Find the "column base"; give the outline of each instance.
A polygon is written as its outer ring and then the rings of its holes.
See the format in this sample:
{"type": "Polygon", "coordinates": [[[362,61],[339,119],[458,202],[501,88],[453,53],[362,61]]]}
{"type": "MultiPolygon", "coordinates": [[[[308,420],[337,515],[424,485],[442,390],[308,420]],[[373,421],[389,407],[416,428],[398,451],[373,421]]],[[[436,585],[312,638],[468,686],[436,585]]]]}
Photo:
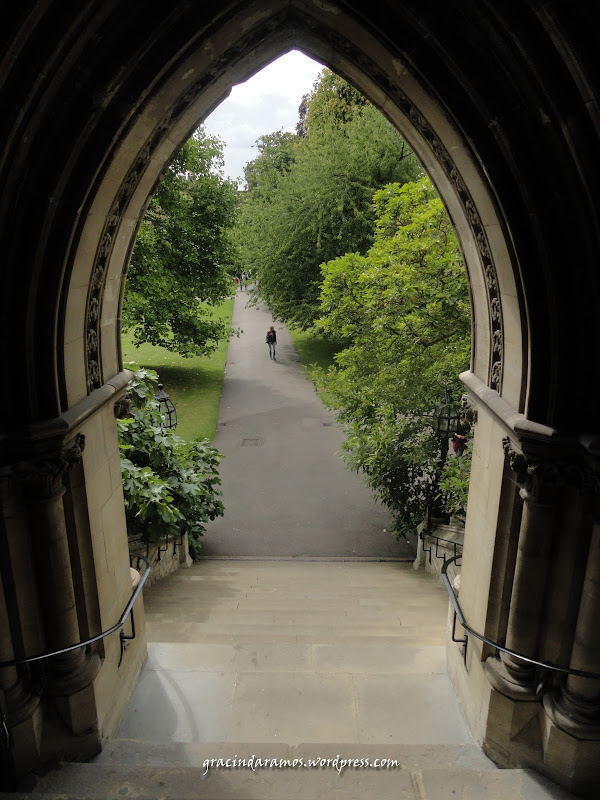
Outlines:
{"type": "Polygon", "coordinates": [[[98,654],[85,654],[79,663],[65,669],[65,664],[51,665],[49,671],[47,693],[54,696],[69,696],[77,693],[92,683],[100,670],[101,662],[98,654]]]}
{"type": "Polygon", "coordinates": [[[542,765],[533,765],[552,779],[558,782],[570,791],[585,797],[597,797],[600,784],[600,741],[587,740],[565,731],[549,716],[544,702],[544,711],[541,715],[540,726],[542,735],[544,760],[542,765]]]}
{"type": "Polygon", "coordinates": [[[542,697],[542,687],[536,683],[533,673],[524,672],[522,681],[516,671],[511,670],[498,656],[490,656],[485,663],[485,674],[492,687],[507,697],[513,700],[527,702],[536,702],[542,697]]]}
{"type": "Polygon", "coordinates": [[[11,752],[15,767],[16,775],[23,774],[39,766],[42,746],[43,712],[38,698],[36,705],[30,709],[30,715],[15,724],[11,724],[10,731],[12,746],[11,752]]]}
{"type": "Polygon", "coordinates": [[[56,696],[53,701],[56,710],[60,718],[70,733],[77,737],[92,735],[98,732],[98,713],[95,687],[91,684],[74,694],[66,696],[56,696]]]}
{"type": "Polygon", "coordinates": [[[41,690],[34,690],[29,692],[25,689],[23,683],[19,680],[15,685],[6,691],[6,698],[8,710],[8,722],[11,727],[17,726],[22,722],[31,718],[39,705],[41,700],[41,690]]]}
{"type": "Polygon", "coordinates": [[[545,695],[543,703],[546,714],[553,724],[569,735],[581,740],[600,741],[600,706],[596,705],[592,707],[579,701],[563,689],[550,694],[545,695]]]}
{"type": "Polygon", "coordinates": [[[519,768],[531,766],[542,760],[541,749],[541,738],[539,720],[542,704],[538,701],[526,701],[521,695],[518,700],[509,697],[488,684],[484,699],[484,703],[487,708],[483,735],[481,743],[483,751],[498,765],[505,768],[519,768]]]}

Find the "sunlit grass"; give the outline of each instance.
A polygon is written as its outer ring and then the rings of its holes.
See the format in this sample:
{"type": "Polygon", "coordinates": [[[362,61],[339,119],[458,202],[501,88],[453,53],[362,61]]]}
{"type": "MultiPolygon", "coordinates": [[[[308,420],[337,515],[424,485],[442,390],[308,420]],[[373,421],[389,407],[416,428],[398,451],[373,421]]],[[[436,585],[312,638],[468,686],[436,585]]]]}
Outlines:
{"type": "MultiPolygon", "coordinates": [[[[301,361],[312,380],[315,367],[326,371],[334,362],[334,355],[343,348],[342,342],[324,338],[314,330],[301,331],[290,327],[289,331],[293,342],[300,356],[301,361]]],[[[327,404],[327,393],[319,390],[319,397],[327,404]]]]}
{"type": "MultiPolygon", "coordinates": [[[[215,434],[227,352],[228,342],[221,342],[215,352],[209,356],[186,358],[157,346],[145,344],[138,348],[133,347],[130,336],[123,334],[122,341],[124,367],[131,367],[131,362],[156,371],[162,384],[176,406],[178,419],[177,434],[187,440],[207,438],[212,441],[215,434]]],[[[214,309],[214,317],[231,322],[233,310],[233,298],[214,309]]]]}

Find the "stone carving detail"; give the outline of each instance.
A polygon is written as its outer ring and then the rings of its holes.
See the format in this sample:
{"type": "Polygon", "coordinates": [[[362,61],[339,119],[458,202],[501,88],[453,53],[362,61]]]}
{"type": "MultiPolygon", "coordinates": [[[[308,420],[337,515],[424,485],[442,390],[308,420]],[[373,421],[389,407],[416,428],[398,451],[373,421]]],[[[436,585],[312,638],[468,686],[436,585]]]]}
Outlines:
{"type": "Polygon", "coordinates": [[[502,335],[502,330],[495,330],[493,336],[493,349],[494,353],[501,353],[503,348],[502,335]]]}
{"type": "Polygon", "coordinates": [[[499,299],[497,297],[493,297],[490,304],[491,314],[492,320],[495,322],[501,320],[501,312],[499,299]]]}
{"type": "Polygon", "coordinates": [[[487,238],[482,229],[477,234],[476,239],[479,251],[484,259],[490,259],[490,253],[487,241],[487,238]]]}
{"type": "Polygon", "coordinates": [[[85,435],[80,433],[76,435],[70,446],[61,449],[47,457],[32,461],[21,462],[15,470],[15,475],[25,479],[35,487],[36,494],[43,499],[49,499],[54,498],[62,494],[64,490],[64,476],[73,464],[80,462],[85,445],[85,435]]]}
{"type": "Polygon", "coordinates": [[[479,220],[478,213],[475,207],[471,201],[467,200],[465,204],[465,210],[469,219],[472,224],[476,224],[479,220]]]}
{"type": "MultiPolygon", "coordinates": [[[[467,189],[456,167],[452,167],[449,174],[450,179],[458,191],[460,195],[467,194],[467,189]]],[[[469,204],[474,213],[469,216],[473,224],[477,223],[480,221],[474,205],[471,201],[465,201],[465,207],[467,202],[471,203],[469,204]]]]}
{"type": "Polygon", "coordinates": [[[498,360],[494,360],[490,373],[490,384],[493,388],[500,385],[501,380],[502,376],[502,361],[498,360]]]}
{"type": "Polygon", "coordinates": [[[97,361],[90,358],[88,361],[88,390],[90,393],[101,385],[100,372],[99,365],[97,361]]]}
{"type": "Polygon", "coordinates": [[[87,336],[87,348],[88,356],[93,353],[97,352],[97,332],[93,329],[89,329],[87,336]]]}
{"type": "Polygon", "coordinates": [[[517,482],[522,488],[522,492],[525,499],[547,502],[556,501],[562,488],[568,485],[575,487],[589,497],[597,497],[600,489],[599,476],[583,462],[579,462],[576,456],[572,459],[562,458],[551,458],[533,457],[516,450],[510,439],[506,436],[503,440],[503,449],[508,457],[511,470],[515,473],[517,482]]]}
{"type": "Polygon", "coordinates": [[[127,392],[120,398],[115,402],[114,407],[114,414],[117,419],[124,419],[128,417],[131,404],[131,395],[127,392]]]}
{"type": "Polygon", "coordinates": [[[474,403],[472,402],[467,394],[463,394],[461,397],[460,408],[460,421],[463,422],[463,420],[471,427],[477,424],[477,409],[474,403]]]}
{"type": "Polygon", "coordinates": [[[109,232],[105,232],[100,245],[99,252],[100,257],[105,257],[109,254],[111,250],[112,238],[109,232]]]}
{"type": "Polygon", "coordinates": [[[496,279],[495,272],[491,264],[488,263],[485,269],[486,284],[491,292],[495,292],[497,289],[497,283],[496,279]]]}
{"type": "Polygon", "coordinates": [[[98,298],[94,297],[89,301],[88,306],[88,321],[92,322],[96,322],[98,318],[99,314],[99,302],[98,298]]]}
{"type": "Polygon", "coordinates": [[[136,189],[153,152],[159,144],[164,133],[168,128],[170,116],[161,121],[140,151],[136,161],[124,179],[110,212],[107,216],[94,262],[87,301],[85,340],[87,349],[87,384],[89,393],[101,386],[103,381],[100,348],[100,327],[102,302],[110,260],[121,222],[129,200],[136,189]]]}

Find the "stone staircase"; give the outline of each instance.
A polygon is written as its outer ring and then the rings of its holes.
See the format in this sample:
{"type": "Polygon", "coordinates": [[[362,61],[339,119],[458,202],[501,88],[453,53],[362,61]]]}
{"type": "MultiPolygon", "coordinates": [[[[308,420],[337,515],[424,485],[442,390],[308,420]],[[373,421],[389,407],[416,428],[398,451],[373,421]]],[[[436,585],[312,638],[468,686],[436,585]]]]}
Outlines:
{"type": "Polygon", "coordinates": [[[322,798],[393,800],[491,799],[566,800],[572,796],[530,770],[499,770],[469,738],[445,669],[445,633],[448,595],[434,577],[414,571],[408,562],[210,560],[171,575],[146,593],[149,658],[121,727],[119,738],[108,742],[103,752],[91,762],[62,764],[24,784],[16,798],[155,798],[178,800],[304,800],[322,798]]]}

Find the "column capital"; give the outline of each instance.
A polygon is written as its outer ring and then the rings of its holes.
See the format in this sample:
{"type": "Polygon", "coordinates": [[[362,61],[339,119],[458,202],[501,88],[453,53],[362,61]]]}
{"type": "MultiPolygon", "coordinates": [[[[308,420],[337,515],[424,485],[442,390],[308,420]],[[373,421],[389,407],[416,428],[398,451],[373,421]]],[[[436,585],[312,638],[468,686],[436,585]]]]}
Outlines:
{"type": "Polygon", "coordinates": [[[74,463],[80,463],[85,445],[85,435],[79,432],[66,446],[54,440],[49,448],[49,441],[36,453],[28,454],[27,458],[16,463],[12,470],[12,476],[26,482],[43,500],[62,495],[64,491],[64,477],[74,463]]]}
{"type": "Polygon", "coordinates": [[[503,449],[508,457],[511,470],[515,473],[517,483],[520,488],[521,497],[530,502],[558,502],[557,494],[567,483],[569,470],[576,467],[552,459],[529,455],[515,448],[509,437],[504,437],[503,442],[503,449]]]}

